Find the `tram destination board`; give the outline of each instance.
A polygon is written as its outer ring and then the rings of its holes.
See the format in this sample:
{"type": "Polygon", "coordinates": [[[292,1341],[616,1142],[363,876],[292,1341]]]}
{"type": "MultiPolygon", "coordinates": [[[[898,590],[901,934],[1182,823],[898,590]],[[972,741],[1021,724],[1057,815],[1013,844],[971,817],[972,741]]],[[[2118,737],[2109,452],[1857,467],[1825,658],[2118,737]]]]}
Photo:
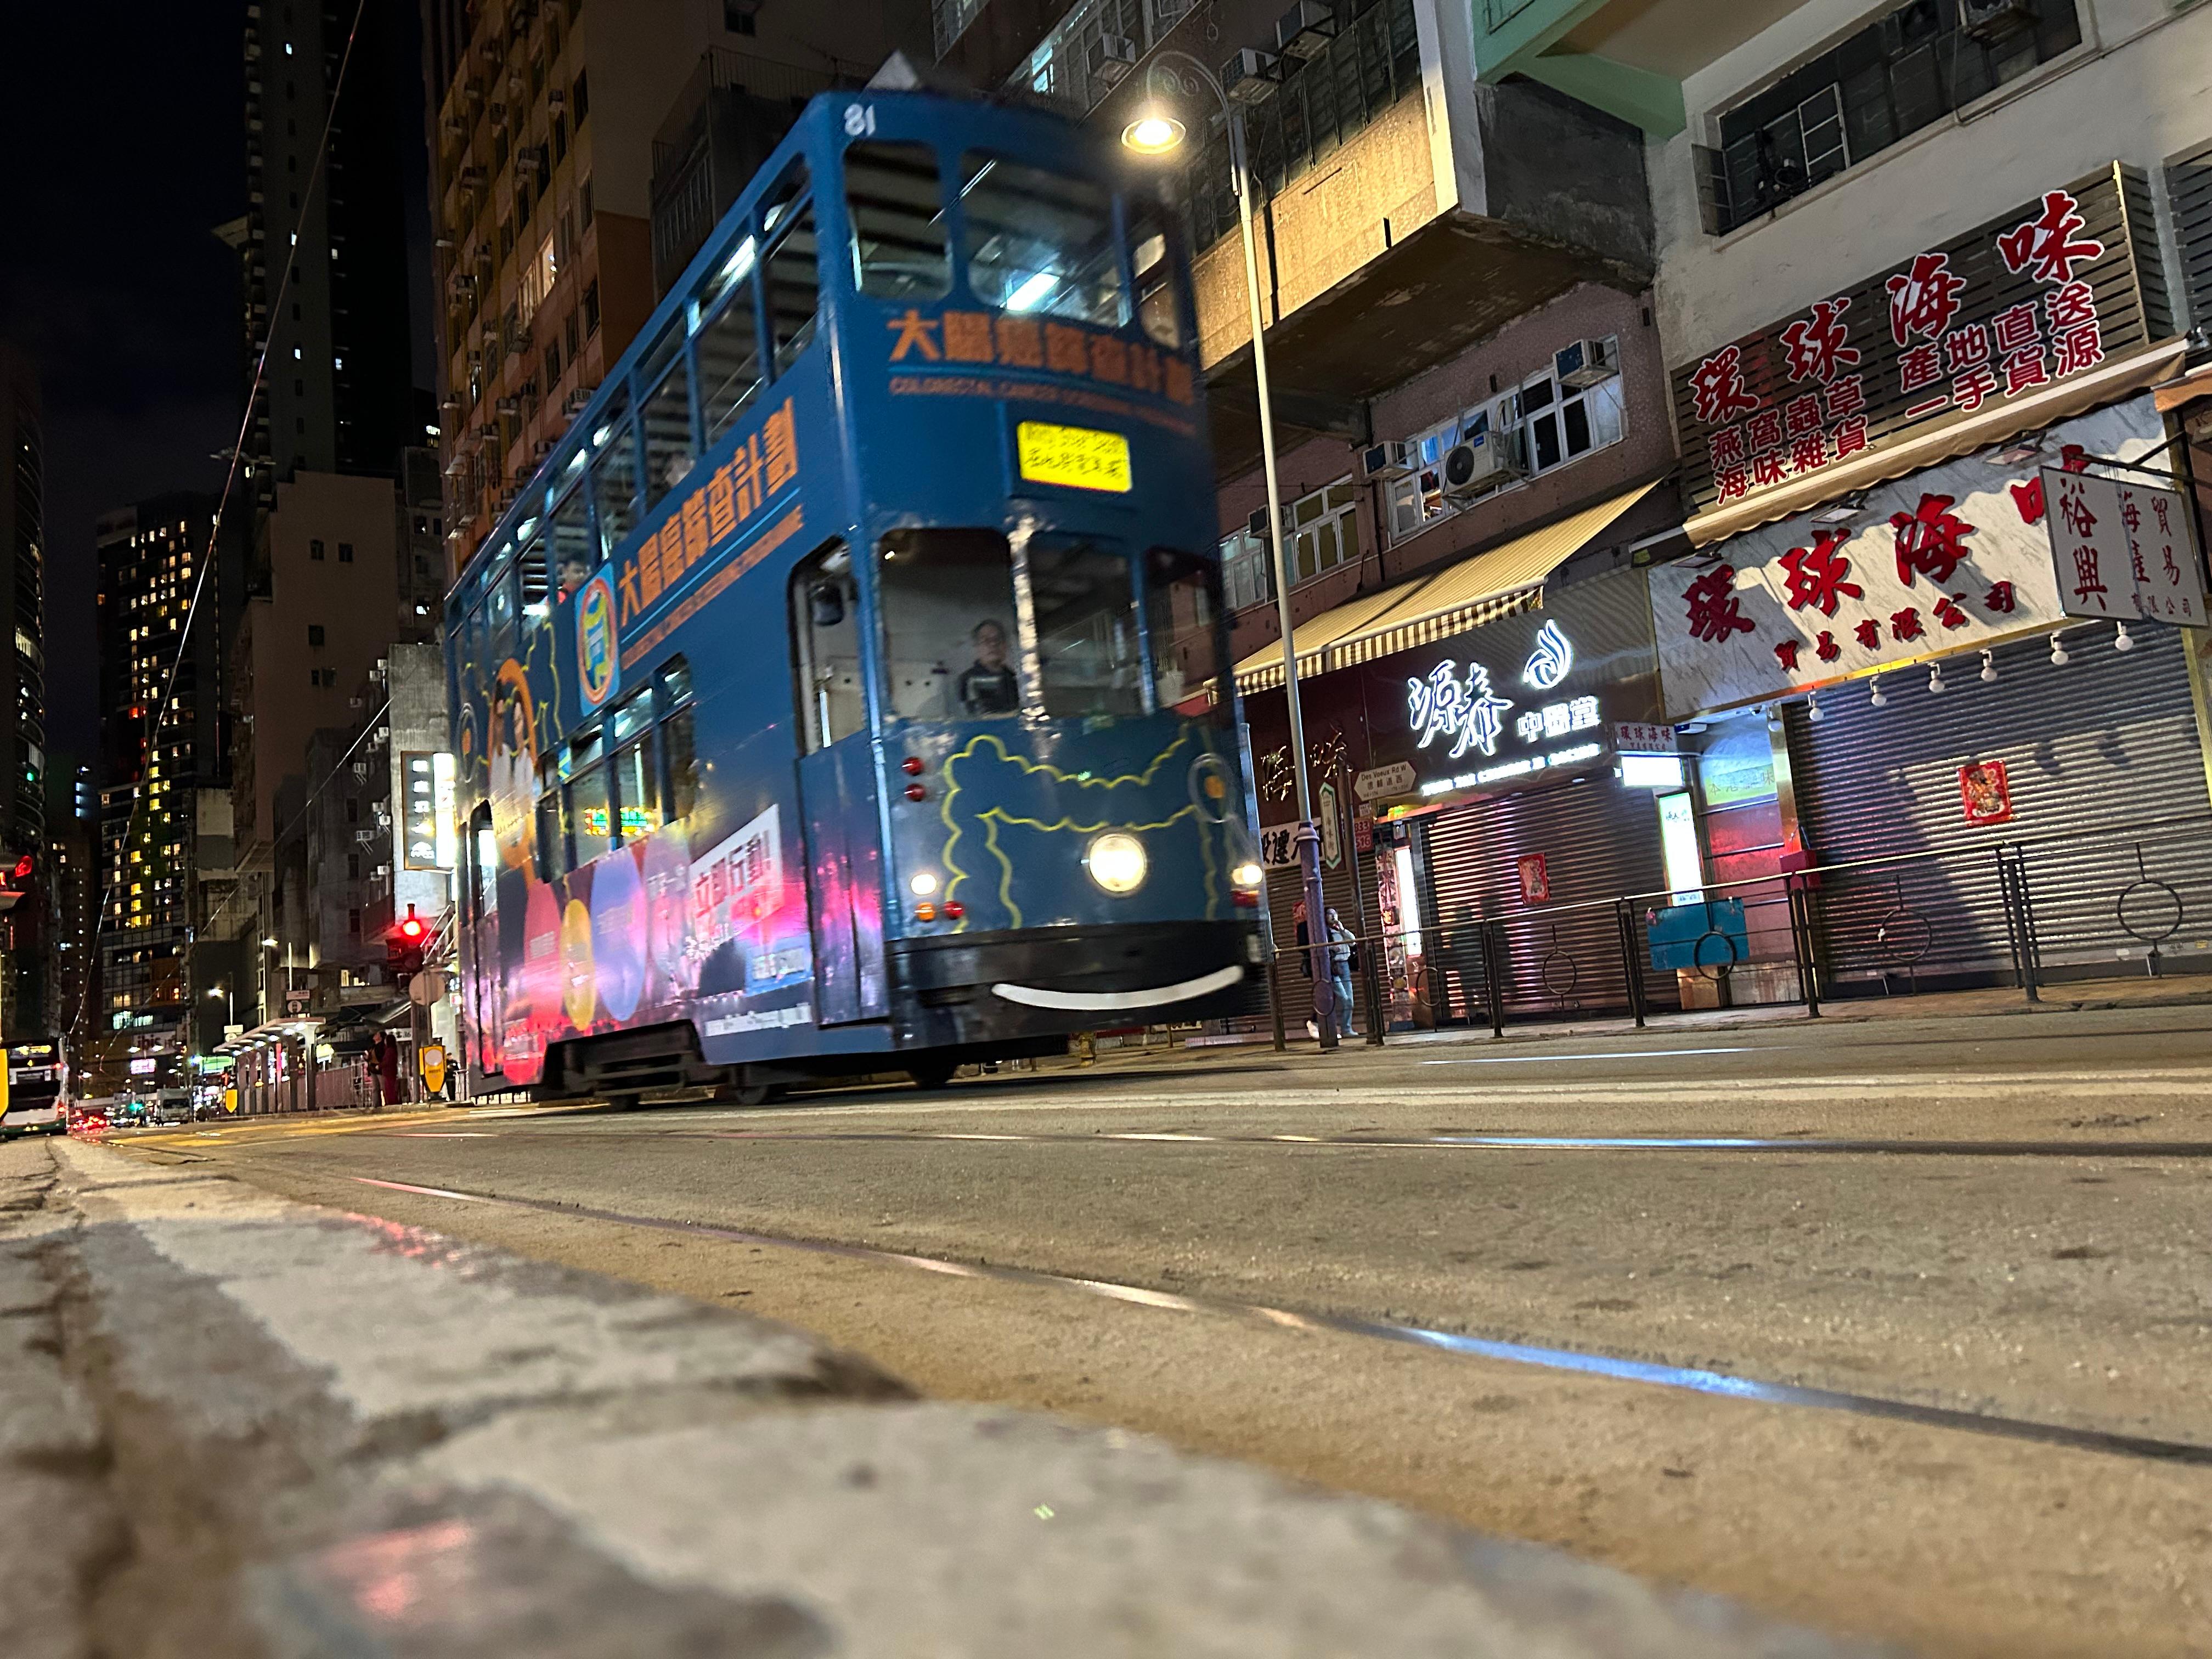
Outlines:
{"type": "Polygon", "coordinates": [[[1114,493],[1128,493],[1133,486],[1128,438],[1118,433],[1024,420],[1017,428],[1017,442],[1021,477],[1027,481],[1114,493]]]}

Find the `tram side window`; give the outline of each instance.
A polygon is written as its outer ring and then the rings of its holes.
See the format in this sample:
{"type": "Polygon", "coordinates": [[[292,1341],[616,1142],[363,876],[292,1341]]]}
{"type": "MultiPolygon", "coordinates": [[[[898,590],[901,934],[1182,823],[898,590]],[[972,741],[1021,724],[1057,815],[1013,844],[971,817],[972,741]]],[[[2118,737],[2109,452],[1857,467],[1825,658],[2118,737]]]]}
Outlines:
{"type": "MultiPolygon", "coordinates": [[[[758,324],[752,283],[738,283],[719,311],[714,312],[701,327],[695,342],[706,446],[711,447],[756,397],[762,383],[758,324]]],[[[739,249],[747,273],[753,263],[753,243],[749,237],[739,249]]]]}
{"type": "Polygon", "coordinates": [[[766,257],[766,286],[775,375],[786,374],[814,337],[819,297],[815,219],[811,202],[797,211],[797,216],[766,257]]]}
{"type": "Polygon", "coordinates": [[[1096,183],[973,150],[963,156],[962,191],[969,285],[981,302],[1011,311],[1063,318],[1110,327],[1125,325],[1129,315],[1109,192],[1096,183]]]}
{"type": "Polygon", "coordinates": [[[533,535],[524,547],[519,562],[520,607],[524,617],[533,621],[543,620],[550,612],[548,557],[544,538],[533,535]]]}
{"type": "Polygon", "coordinates": [[[1007,716],[1019,713],[1021,700],[1017,664],[1014,591],[1007,541],[1002,535],[982,530],[933,529],[896,532],[883,539],[878,577],[886,636],[887,676],[893,715],[904,719],[951,720],[1007,716]]]}
{"type": "Polygon", "coordinates": [[[541,770],[541,792],[538,805],[536,843],[536,859],[539,879],[550,882],[571,868],[562,811],[562,784],[552,763],[549,761],[541,770]]]}
{"type": "Polygon", "coordinates": [[[576,866],[582,866],[611,851],[615,845],[614,823],[607,767],[602,757],[602,738],[596,733],[573,745],[568,787],[568,830],[576,866]]]}
{"type": "Polygon", "coordinates": [[[1029,578],[1036,619],[1045,713],[1058,718],[1141,714],[1146,705],[1130,560],[1112,545],[1073,537],[1038,536],[1029,545],[1029,578]]]}
{"type": "Polygon", "coordinates": [[[789,592],[796,682],[794,690],[806,752],[812,753],[862,729],[866,724],[858,620],[858,592],[848,548],[838,542],[803,560],[793,573],[789,592]]]}
{"type": "Polygon", "coordinates": [[[1180,296],[1176,278],[1176,264],[1167,221],[1151,202],[1139,199],[1130,202],[1128,212],[1138,316],[1147,334],[1161,346],[1179,349],[1183,343],[1180,296]]]}
{"type": "Polygon", "coordinates": [[[498,853],[489,804],[486,802],[477,806],[471,818],[471,859],[474,897],[474,919],[480,922],[495,915],[497,908],[496,890],[498,853]]]}
{"type": "Polygon", "coordinates": [[[611,767],[620,840],[626,843],[645,836],[660,823],[659,780],[651,744],[653,696],[649,689],[630,698],[614,711],[608,726],[609,740],[615,747],[611,767]]]}
{"type": "Polygon", "coordinates": [[[680,317],[669,325],[643,362],[638,377],[645,453],[645,507],[649,510],[684,480],[696,462],[696,450],[693,441],[690,385],[684,324],[680,317]]]}
{"type": "Polygon", "coordinates": [[[690,818],[698,801],[699,770],[696,746],[696,720],[688,664],[679,656],[662,670],[659,678],[659,699],[663,714],[659,729],[660,754],[665,770],[665,797],[667,817],[673,822],[690,818]]]}
{"type": "Polygon", "coordinates": [[[563,599],[577,592],[598,562],[592,538],[586,499],[581,489],[572,490],[555,509],[550,520],[555,573],[560,594],[563,599]]]}
{"type": "Polygon", "coordinates": [[[611,557],[635,525],[636,460],[631,429],[622,397],[617,396],[592,437],[596,453],[592,466],[592,484],[599,526],[603,557],[611,557]]]}
{"type": "Polygon", "coordinates": [[[1158,704],[1192,716],[1203,715],[1211,707],[1225,714],[1226,706],[1220,697],[1219,617],[1220,601],[1218,569],[1211,562],[1178,550],[1155,548],[1147,554],[1146,610],[1158,704]]]}
{"type": "Polygon", "coordinates": [[[852,228],[855,281],[861,295],[881,299],[936,298],[950,291],[949,252],[937,156],[933,148],[925,143],[863,142],[849,145],[845,153],[846,197],[852,228]]]}

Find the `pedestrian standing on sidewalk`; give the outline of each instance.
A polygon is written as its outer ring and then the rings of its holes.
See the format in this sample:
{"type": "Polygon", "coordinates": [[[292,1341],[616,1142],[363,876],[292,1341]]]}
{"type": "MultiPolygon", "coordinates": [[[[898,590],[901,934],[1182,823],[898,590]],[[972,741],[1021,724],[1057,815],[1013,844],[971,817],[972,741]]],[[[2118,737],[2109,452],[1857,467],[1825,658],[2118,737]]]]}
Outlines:
{"type": "Polygon", "coordinates": [[[1352,1015],[1352,980],[1356,950],[1355,935],[1345,926],[1337,909],[1332,906],[1326,910],[1329,944],[1328,950],[1329,966],[1334,986],[1340,1036],[1348,1039],[1355,1035],[1352,1015]]]}
{"type": "Polygon", "coordinates": [[[389,1031],[379,1031],[374,1041],[373,1057],[379,1079],[380,1101],[383,1105],[396,1106],[400,1101],[398,1073],[399,1045],[389,1031]]]}

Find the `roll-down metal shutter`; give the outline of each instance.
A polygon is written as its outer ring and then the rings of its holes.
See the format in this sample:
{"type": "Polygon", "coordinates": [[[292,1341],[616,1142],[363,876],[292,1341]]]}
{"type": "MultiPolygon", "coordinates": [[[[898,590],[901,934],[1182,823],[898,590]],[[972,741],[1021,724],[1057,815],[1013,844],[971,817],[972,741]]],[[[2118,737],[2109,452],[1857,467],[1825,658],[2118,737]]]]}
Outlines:
{"type": "MultiPolygon", "coordinates": [[[[1903,867],[1822,877],[1818,896],[1822,950],[1832,979],[1863,981],[1905,975],[1971,979],[2008,974],[2012,960],[1997,873],[1998,848],[2017,848],[2026,860],[2039,943],[2045,964],[2081,971],[2142,956],[2142,945],[2120,927],[2118,908],[2123,889],[2145,879],[2171,883],[2184,905],[2185,924],[2164,951],[2201,950],[2212,928],[2207,786],[2180,635],[2154,624],[2136,624],[2130,652],[2114,650],[2114,629],[2100,623],[2066,629],[2067,665],[2053,665],[2043,639],[1997,648],[1993,684],[1981,681],[1977,655],[1947,660],[1942,695],[1929,693],[1925,669],[1884,676],[1885,708],[1875,708],[1863,682],[1821,696],[1816,724],[1795,703],[1786,713],[1801,822],[1813,861],[1824,866],[1905,854],[1903,867]],[[2004,762],[2014,817],[2001,827],[1970,824],[1962,805],[1960,768],[1993,760],[2004,762]]],[[[2130,903],[2172,910],[2172,901],[2145,888],[2130,903]]]]}
{"type": "Polygon", "coordinates": [[[1650,790],[1625,788],[1609,771],[1451,809],[1424,821],[1428,886],[1425,956],[1434,969],[1437,1013],[1470,1018],[1483,998],[1480,953],[1472,923],[1480,919],[1504,919],[1510,951],[1506,1011],[1523,1015],[1626,1007],[1628,996],[1613,900],[1623,895],[1654,892],[1664,881],[1656,808],[1650,790]],[[1548,907],[1523,904],[1517,860],[1528,854],[1543,855],[1552,896],[1548,907]],[[1595,908],[1564,908],[1595,902],[1595,908]]]}

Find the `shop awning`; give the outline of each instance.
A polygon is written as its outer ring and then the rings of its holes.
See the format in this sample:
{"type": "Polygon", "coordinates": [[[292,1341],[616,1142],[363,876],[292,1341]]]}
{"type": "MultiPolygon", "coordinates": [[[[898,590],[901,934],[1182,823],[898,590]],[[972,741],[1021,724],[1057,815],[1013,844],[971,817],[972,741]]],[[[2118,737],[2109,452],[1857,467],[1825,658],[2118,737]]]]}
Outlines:
{"type": "MultiPolygon", "coordinates": [[[[1555,569],[1650,492],[1656,484],[1648,483],[1434,573],[1351,600],[1297,626],[1293,635],[1301,678],[1369,661],[1393,652],[1442,639],[1540,602],[1542,583],[1555,569]]],[[[1255,652],[1236,666],[1237,688],[1247,695],[1283,684],[1283,654],[1279,642],[1255,652]]]]}
{"type": "Polygon", "coordinates": [[[2167,413],[2212,394],[2212,366],[2207,366],[2158,386],[2155,391],[2155,404],[2160,412],[2167,413]]]}
{"type": "Polygon", "coordinates": [[[1687,520],[1683,528],[1692,544],[1701,547],[1842,496],[1991,446],[2125,397],[2166,378],[2179,363],[2186,349],[2186,340],[2177,338],[2146,346],[2087,373],[2070,377],[2032,395],[1986,404],[1979,410],[1933,427],[1902,443],[1875,449],[1739,501],[1712,508],[1687,520]]]}

